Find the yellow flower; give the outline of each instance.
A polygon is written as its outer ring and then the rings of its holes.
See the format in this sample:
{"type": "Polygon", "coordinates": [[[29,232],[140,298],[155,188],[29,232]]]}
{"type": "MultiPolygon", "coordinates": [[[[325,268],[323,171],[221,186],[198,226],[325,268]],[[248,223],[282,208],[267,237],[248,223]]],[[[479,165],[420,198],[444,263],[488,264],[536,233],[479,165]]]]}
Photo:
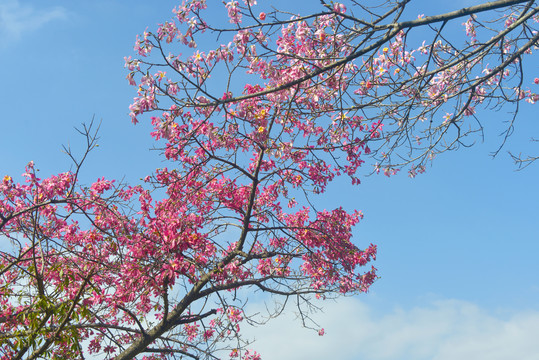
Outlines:
{"type": "Polygon", "coordinates": [[[265,118],[267,114],[267,113],[266,109],[263,109],[255,115],[255,118],[258,119],[265,118]]]}

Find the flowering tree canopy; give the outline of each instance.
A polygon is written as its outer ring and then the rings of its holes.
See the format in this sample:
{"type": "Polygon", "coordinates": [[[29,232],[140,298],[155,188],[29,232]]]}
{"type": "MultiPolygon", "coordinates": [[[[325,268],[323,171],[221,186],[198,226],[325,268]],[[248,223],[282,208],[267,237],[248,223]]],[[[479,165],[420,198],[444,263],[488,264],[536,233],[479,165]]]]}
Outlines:
{"type": "Polygon", "coordinates": [[[285,303],[294,301],[306,319],[311,299],[366,292],[376,278],[376,269],[368,263],[376,257],[376,245],[353,242],[352,231],[363,215],[358,211],[316,209],[316,200],[336,177],[346,176],[357,186],[362,168],[391,175],[404,168],[412,176],[424,171],[426,162],[439,153],[465,145],[468,136],[482,129],[476,115],[479,109],[512,106],[516,117],[520,101],[535,103],[539,97],[533,90],[539,81],[525,72],[524,62],[538,45],[539,7],[535,1],[499,0],[435,16],[421,16],[406,21],[408,0],[331,3],[321,2],[317,13],[293,15],[250,0],[208,5],[204,0],[190,0],[173,9],[174,17],[136,39],[136,58],[126,57],[127,79],[138,90],[129,114],[134,124],[149,117],[167,167],[158,169],[140,185],[130,186],[101,178],[86,188],[78,182],[78,171],[97,140],[91,127],[84,128],[87,150],[81,161],[72,155],[76,170],[44,179],[38,178],[33,163],[28,164],[22,185],[6,175],[0,184],[0,236],[4,245],[0,254],[0,353],[3,359],[79,359],[97,355],[108,359],[261,358],[241,336],[240,323],[257,320],[245,311],[246,300],[257,291],[285,303]],[[215,17],[220,5],[223,17],[215,17]]]}

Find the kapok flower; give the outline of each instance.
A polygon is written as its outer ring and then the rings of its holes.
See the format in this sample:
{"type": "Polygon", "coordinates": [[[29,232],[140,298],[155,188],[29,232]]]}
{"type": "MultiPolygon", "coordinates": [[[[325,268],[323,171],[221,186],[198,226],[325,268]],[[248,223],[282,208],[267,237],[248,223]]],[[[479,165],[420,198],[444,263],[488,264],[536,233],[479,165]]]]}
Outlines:
{"type": "Polygon", "coordinates": [[[344,14],[346,12],[346,8],[344,4],[336,3],[335,2],[333,8],[334,12],[344,14]]]}

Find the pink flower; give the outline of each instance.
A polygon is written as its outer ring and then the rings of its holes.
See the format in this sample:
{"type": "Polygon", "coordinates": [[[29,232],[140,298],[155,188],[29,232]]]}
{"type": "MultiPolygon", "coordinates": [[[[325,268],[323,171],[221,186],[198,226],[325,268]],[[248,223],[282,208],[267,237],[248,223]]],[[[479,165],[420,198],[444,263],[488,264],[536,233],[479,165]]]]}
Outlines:
{"type": "Polygon", "coordinates": [[[464,111],[464,115],[466,116],[470,116],[474,114],[475,114],[475,110],[474,107],[468,106],[464,111]]]}
{"type": "Polygon", "coordinates": [[[323,328],[319,330],[318,333],[319,336],[323,336],[325,334],[325,330],[323,328]]]}
{"type": "Polygon", "coordinates": [[[225,4],[228,11],[228,15],[230,19],[230,23],[241,23],[241,21],[242,15],[238,6],[238,2],[236,1],[231,1],[225,4]]]}
{"type": "Polygon", "coordinates": [[[513,16],[511,16],[507,18],[505,22],[505,26],[508,27],[512,25],[514,23],[515,19],[513,16]]]}
{"type": "Polygon", "coordinates": [[[339,13],[345,14],[344,13],[346,12],[346,8],[344,4],[336,3],[335,3],[333,8],[334,12],[339,13]]]}
{"type": "Polygon", "coordinates": [[[266,19],[266,13],[262,12],[259,14],[259,19],[263,21],[266,19]]]}
{"type": "Polygon", "coordinates": [[[539,78],[535,78],[534,81],[535,84],[539,84],[539,78]]]}
{"type": "Polygon", "coordinates": [[[539,94],[530,94],[526,101],[531,104],[534,104],[539,101],[539,94]]]}
{"type": "Polygon", "coordinates": [[[128,80],[130,85],[136,85],[136,83],[133,77],[133,73],[128,74],[126,77],[128,80]]]}

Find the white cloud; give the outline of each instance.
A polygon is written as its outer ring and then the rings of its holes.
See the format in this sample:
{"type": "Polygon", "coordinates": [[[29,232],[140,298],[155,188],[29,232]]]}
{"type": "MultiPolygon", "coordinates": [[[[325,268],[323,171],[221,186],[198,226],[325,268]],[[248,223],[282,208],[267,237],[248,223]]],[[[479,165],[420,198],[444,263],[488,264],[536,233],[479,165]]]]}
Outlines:
{"type": "Polygon", "coordinates": [[[2,0],[0,3],[0,45],[4,45],[20,39],[23,34],[37,30],[47,23],[59,19],[65,19],[67,16],[67,11],[61,7],[57,7],[46,9],[38,9],[29,5],[23,5],[17,0],[2,0]]]}
{"type": "Polygon", "coordinates": [[[278,359],[317,360],[315,359],[364,360],[452,360],[456,359],[493,360],[517,359],[522,360],[535,360],[539,351],[539,343],[536,337],[539,332],[539,311],[521,311],[508,316],[488,313],[472,303],[455,300],[443,300],[410,309],[395,308],[381,315],[357,299],[343,299],[336,303],[324,303],[324,314],[318,314],[316,318],[326,331],[326,336],[318,337],[314,332],[301,328],[292,314],[277,319],[265,326],[254,329],[244,329],[257,340],[252,346],[267,360],[278,359]]]}

